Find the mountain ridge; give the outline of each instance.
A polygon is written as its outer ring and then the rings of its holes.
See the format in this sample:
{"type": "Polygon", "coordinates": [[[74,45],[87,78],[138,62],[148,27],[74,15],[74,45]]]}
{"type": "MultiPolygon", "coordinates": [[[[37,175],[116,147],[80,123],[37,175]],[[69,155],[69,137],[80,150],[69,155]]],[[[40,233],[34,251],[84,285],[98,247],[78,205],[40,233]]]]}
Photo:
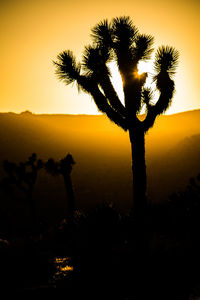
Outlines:
{"type": "MultiPolygon", "coordinates": [[[[10,111],[6,112],[0,112],[0,115],[5,114],[22,115],[27,115],[44,116],[77,116],[105,116],[102,114],[77,114],[59,113],[35,113],[28,110],[26,110],[19,113],[10,111]]],[[[200,108],[198,109],[193,109],[185,111],[161,115],[164,116],[172,116],[179,115],[187,113],[200,112],[200,108]]]]}
{"type": "MultiPolygon", "coordinates": [[[[75,191],[77,207],[85,208],[104,201],[116,203],[118,207],[126,209],[130,207],[132,200],[131,150],[128,134],[119,128],[104,115],[93,116],[89,115],[47,115],[0,113],[0,162],[6,159],[17,162],[24,161],[35,151],[40,159],[46,160],[51,157],[57,160],[63,158],[67,153],[71,153],[76,163],[72,172],[72,179],[75,191]]],[[[197,175],[200,170],[200,164],[199,160],[200,154],[199,140],[200,130],[200,109],[171,115],[164,115],[158,117],[154,126],[146,136],[146,159],[147,169],[148,195],[151,202],[164,203],[168,200],[168,196],[175,191],[184,190],[190,178],[197,175]],[[193,137],[190,144],[190,137],[197,135],[197,139],[193,137]]],[[[44,212],[50,209],[54,210],[55,199],[58,207],[62,207],[65,200],[65,193],[62,180],[58,178],[52,178],[43,174],[38,180],[35,196],[44,212]]],[[[0,179],[5,175],[1,162],[0,164],[0,179]]]]}

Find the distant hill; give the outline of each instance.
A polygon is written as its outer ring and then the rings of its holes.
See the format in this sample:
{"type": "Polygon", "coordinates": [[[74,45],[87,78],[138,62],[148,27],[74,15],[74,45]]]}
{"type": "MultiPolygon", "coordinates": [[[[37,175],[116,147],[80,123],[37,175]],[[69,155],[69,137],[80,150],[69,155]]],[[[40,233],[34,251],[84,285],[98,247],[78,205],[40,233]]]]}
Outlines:
{"type": "MultiPolygon", "coordinates": [[[[51,157],[58,159],[63,158],[69,151],[73,156],[76,163],[73,169],[72,176],[78,206],[84,208],[103,201],[114,201],[118,207],[125,209],[130,207],[132,194],[131,181],[131,158],[128,134],[109,121],[105,116],[71,115],[37,115],[25,112],[21,114],[7,113],[0,113],[0,161],[7,159],[11,161],[23,161],[33,152],[37,153],[38,157],[45,160],[51,157]]],[[[146,136],[146,153],[148,184],[148,193],[150,201],[155,202],[167,201],[168,197],[172,192],[184,189],[190,177],[195,176],[200,172],[200,110],[196,110],[177,114],[160,116],[157,120],[155,125],[146,136]]],[[[54,210],[55,202],[59,211],[64,203],[65,193],[61,178],[54,179],[41,173],[35,195],[43,211],[54,210]]],[[[0,165],[0,177],[5,176],[0,165]]]]}

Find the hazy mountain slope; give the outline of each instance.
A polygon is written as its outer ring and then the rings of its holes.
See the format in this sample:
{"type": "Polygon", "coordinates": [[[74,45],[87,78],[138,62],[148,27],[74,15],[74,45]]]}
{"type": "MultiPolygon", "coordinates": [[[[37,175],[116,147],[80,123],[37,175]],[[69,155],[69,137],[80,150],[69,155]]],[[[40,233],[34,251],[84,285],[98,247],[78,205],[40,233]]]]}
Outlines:
{"type": "MultiPolygon", "coordinates": [[[[121,207],[129,207],[131,202],[131,159],[128,135],[103,116],[81,116],[59,115],[33,115],[28,113],[18,114],[7,113],[9,114],[0,114],[0,161],[6,159],[15,161],[24,160],[33,152],[37,153],[40,158],[45,159],[52,157],[56,159],[62,158],[68,151],[72,154],[76,162],[72,175],[78,205],[85,208],[89,204],[105,201],[114,201],[121,207]]],[[[151,200],[155,202],[166,201],[169,194],[175,190],[183,188],[191,176],[196,175],[200,170],[199,158],[200,150],[200,122],[200,110],[167,116],[160,116],[155,125],[148,133],[146,139],[146,151],[148,182],[148,193],[151,200]]],[[[65,195],[61,178],[53,179],[42,174],[39,179],[35,197],[39,199],[40,205],[45,209],[50,207],[56,197],[57,207],[63,206],[65,195]]],[[[1,168],[0,170],[0,176],[4,176],[1,168]]]]}
{"type": "Polygon", "coordinates": [[[168,196],[174,192],[177,192],[185,189],[186,185],[188,184],[191,177],[196,177],[199,172],[200,174],[200,134],[187,137],[182,140],[172,148],[163,156],[159,158],[152,164],[150,162],[149,179],[149,191],[151,198],[158,201],[160,200],[166,201],[168,196]],[[153,166],[154,163],[156,167],[153,166]]]}

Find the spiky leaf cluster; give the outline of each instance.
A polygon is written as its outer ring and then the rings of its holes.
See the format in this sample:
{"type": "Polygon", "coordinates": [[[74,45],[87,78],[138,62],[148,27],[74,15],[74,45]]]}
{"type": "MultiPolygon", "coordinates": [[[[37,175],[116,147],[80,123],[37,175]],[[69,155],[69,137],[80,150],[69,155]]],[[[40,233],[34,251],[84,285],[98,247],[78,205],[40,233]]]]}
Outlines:
{"type": "Polygon", "coordinates": [[[58,78],[68,84],[76,81],[79,87],[92,96],[99,110],[107,115],[110,120],[114,122],[125,130],[135,126],[141,126],[145,132],[152,126],[156,118],[156,116],[166,111],[170,104],[173,96],[175,87],[172,77],[175,73],[178,61],[179,55],[178,51],[169,46],[162,46],[156,51],[155,58],[154,67],[156,74],[153,79],[160,94],[159,98],[156,104],[152,103],[153,94],[152,90],[145,88],[147,73],[140,75],[137,72],[137,65],[140,60],[149,60],[153,51],[153,46],[154,38],[150,35],[144,34],[140,34],[137,28],[129,17],[124,16],[115,18],[109,23],[106,19],[100,22],[92,29],[91,35],[93,43],[85,48],[82,63],[77,63],[72,51],[64,51],[58,55],[58,61],[55,62],[58,78]],[[111,74],[107,65],[111,60],[115,60],[117,64],[122,78],[125,104],[122,104],[111,82],[111,74]],[[146,107],[146,118],[144,121],[136,120],[137,116],[140,112],[144,104],[146,107]]]}
{"type": "Polygon", "coordinates": [[[170,75],[174,75],[178,64],[179,54],[179,53],[174,47],[166,46],[162,46],[158,48],[158,49],[155,56],[154,68],[157,73],[169,72],[167,73],[170,75]]]}
{"type": "Polygon", "coordinates": [[[70,174],[72,169],[72,167],[75,163],[75,162],[71,154],[67,154],[64,158],[58,161],[56,161],[52,158],[48,159],[44,166],[47,172],[54,176],[58,176],[60,174],[64,175],[66,174],[70,174]]]}
{"type": "Polygon", "coordinates": [[[133,54],[135,58],[136,61],[143,60],[149,60],[153,51],[154,50],[152,46],[153,46],[154,39],[151,35],[139,34],[138,34],[136,38],[134,47],[133,48],[133,54]]]}
{"type": "Polygon", "coordinates": [[[112,28],[113,32],[114,42],[115,45],[122,45],[122,44],[127,47],[130,47],[134,41],[135,38],[137,34],[138,30],[133,24],[132,20],[128,17],[124,16],[125,17],[114,18],[112,24],[113,24],[112,28]]]}
{"type": "Polygon", "coordinates": [[[96,26],[92,28],[92,32],[91,36],[93,40],[93,42],[99,46],[103,46],[109,48],[107,49],[112,48],[113,43],[112,38],[112,28],[111,24],[109,24],[108,20],[104,20],[104,21],[99,22],[96,26]]]}
{"type": "Polygon", "coordinates": [[[85,50],[83,56],[82,66],[86,76],[92,76],[93,74],[96,75],[97,78],[96,78],[98,81],[98,76],[101,76],[102,72],[104,75],[105,73],[110,76],[110,74],[109,70],[106,65],[107,62],[109,62],[110,56],[110,54],[106,47],[97,46],[93,46],[89,45],[88,47],[85,47],[85,50]]]}
{"type": "Polygon", "coordinates": [[[31,191],[35,183],[37,178],[38,172],[43,166],[43,163],[41,159],[37,159],[37,156],[34,152],[28,159],[27,161],[18,163],[19,164],[7,161],[9,160],[5,160],[3,164],[4,171],[7,173],[7,177],[3,179],[7,186],[11,186],[15,185],[16,186],[25,192],[28,193],[31,191]]]}
{"type": "Polygon", "coordinates": [[[149,88],[144,88],[142,92],[142,99],[144,104],[146,104],[147,108],[150,104],[151,106],[151,102],[153,99],[153,91],[149,88]]]}
{"type": "Polygon", "coordinates": [[[60,53],[57,57],[57,61],[55,62],[54,63],[56,67],[56,75],[58,76],[59,80],[64,81],[64,83],[68,85],[72,83],[77,80],[79,75],[80,75],[81,65],[79,64],[77,64],[75,56],[74,56],[72,51],[68,50],[60,53]]]}

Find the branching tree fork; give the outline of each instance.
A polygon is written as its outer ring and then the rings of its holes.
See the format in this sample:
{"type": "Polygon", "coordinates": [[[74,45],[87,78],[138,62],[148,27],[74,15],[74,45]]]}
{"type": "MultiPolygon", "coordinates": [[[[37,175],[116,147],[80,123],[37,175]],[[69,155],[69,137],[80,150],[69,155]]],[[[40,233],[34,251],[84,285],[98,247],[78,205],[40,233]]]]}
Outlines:
{"type": "Polygon", "coordinates": [[[64,158],[58,161],[53,160],[55,159],[50,158],[44,165],[45,168],[47,172],[55,176],[62,175],[64,182],[66,190],[66,192],[68,208],[67,212],[69,221],[71,221],[73,217],[74,213],[75,205],[75,200],[73,188],[70,175],[72,170],[72,166],[76,163],[75,162],[71,154],[67,154],[64,158]]]}
{"type": "Polygon", "coordinates": [[[27,198],[30,210],[30,214],[32,223],[35,224],[37,220],[36,205],[35,201],[33,197],[33,193],[36,182],[38,175],[39,170],[43,168],[43,163],[41,159],[37,159],[37,156],[34,152],[28,159],[27,161],[23,162],[21,162],[18,164],[5,160],[3,164],[4,169],[7,174],[7,177],[3,178],[1,185],[9,190],[11,190],[13,185],[17,187],[22,191],[24,192],[27,198]]]}
{"type": "Polygon", "coordinates": [[[57,56],[57,61],[54,62],[58,78],[66,84],[77,83],[78,88],[91,95],[98,108],[102,113],[106,114],[108,118],[119,126],[124,130],[129,132],[132,154],[133,189],[134,207],[135,211],[143,211],[147,204],[146,189],[145,141],[145,134],[154,124],[156,117],[166,111],[172,100],[175,88],[173,77],[177,65],[179,53],[173,47],[165,46],[159,47],[155,55],[154,69],[155,73],[152,82],[154,82],[159,95],[157,102],[152,102],[155,90],[146,87],[145,85],[148,74],[144,73],[140,75],[138,73],[138,64],[141,60],[146,61],[150,59],[153,51],[153,37],[150,35],[140,34],[129,17],[120,17],[113,19],[110,23],[106,20],[102,21],[93,28],[91,36],[93,41],[92,45],[86,46],[83,55],[82,63],[77,63],[73,54],[70,50],[64,51],[57,56]],[[116,61],[123,83],[124,105],[120,100],[111,82],[111,74],[107,63],[112,61],[116,61]],[[144,121],[138,117],[143,107],[147,108],[144,121]]]}

